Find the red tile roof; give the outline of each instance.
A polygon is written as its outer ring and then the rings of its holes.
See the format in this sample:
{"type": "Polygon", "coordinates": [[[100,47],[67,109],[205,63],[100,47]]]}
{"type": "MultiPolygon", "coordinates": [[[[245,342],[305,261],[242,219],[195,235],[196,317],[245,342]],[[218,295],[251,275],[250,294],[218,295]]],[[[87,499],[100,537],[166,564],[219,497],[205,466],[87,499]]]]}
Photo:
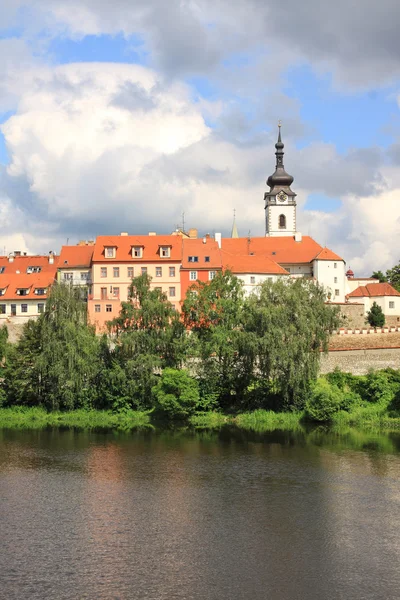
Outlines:
{"type": "Polygon", "coordinates": [[[317,260],[338,261],[343,261],[343,259],[328,248],[324,247],[321,251],[315,258],[317,260]]]}
{"type": "Polygon", "coordinates": [[[347,295],[347,297],[371,297],[394,296],[400,296],[400,293],[388,283],[372,283],[365,286],[360,286],[355,290],[347,295]]]}
{"type": "Polygon", "coordinates": [[[267,274],[290,275],[287,271],[267,256],[251,255],[235,255],[222,251],[222,260],[224,269],[228,269],[232,271],[233,274],[267,274]]]}
{"type": "Polygon", "coordinates": [[[182,254],[182,240],[181,236],[163,235],[148,236],[144,235],[138,236],[117,236],[98,236],[94,248],[93,261],[98,263],[141,262],[180,261],[182,254]],[[159,250],[160,246],[169,246],[171,250],[169,259],[160,257],[159,250]],[[116,254],[115,258],[105,258],[105,247],[116,247],[116,254]],[[143,257],[132,257],[132,247],[143,247],[143,257]]]}
{"type": "Polygon", "coordinates": [[[53,264],[49,263],[49,258],[47,254],[46,256],[16,256],[11,263],[7,257],[0,257],[0,268],[5,267],[4,273],[0,273],[0,290],[5,290],[4,295],[0,295],[0,303],[5,300],[18,300],[22,301],[25,299],[29,300],[36,299],[39,303],[40,299],[45,299],[47,295],[40,295],[34,294],[35,288],[43,288],[47,289],[55,280],[59,257],[55,255],[53,264]],[[41,267],[40,273],[26,273],[28,267],[41,267]],[[28,289],[29,291],[25,297],[17,294],[17,289],[28,289]]]}
{"type": "MultiPolygon", "coordinates": [[[[246,238],[222,238],[222,250],[232,254],[240,255],[244,256],[253,254],[257,256],[265,256],[270,258],[279,264],[300,264],[312,262],[323,249],[315,240],[308,236],[303,236],[301,241],[296,242],[293,236],[283,237],[260,237],[246,238]]],[[[342,260],[338,256],[336,260],[342,260]]]]}
{"type": "Polygon", "coordinates": [[[201,239],[184,239],[182,247],[183,248],[182,265],[182,269],[196,270],[221,269],[222,267],[221,253],[217,242],[211,238],[204,238],[205,242],[201,239]],[[189,262],[189,257],[198,257],[198,262],[189,262]],[[207,256],[209,258],[208,262],[204,261],[207,256]]]}
{"type": "Polygon", "coordinates": [[[78,245],[74,246],[63,246],[60,253],[59,262],[58,268],[88,268],[91,266],[91,262],[94,251],[94,245],[78,245]]]}

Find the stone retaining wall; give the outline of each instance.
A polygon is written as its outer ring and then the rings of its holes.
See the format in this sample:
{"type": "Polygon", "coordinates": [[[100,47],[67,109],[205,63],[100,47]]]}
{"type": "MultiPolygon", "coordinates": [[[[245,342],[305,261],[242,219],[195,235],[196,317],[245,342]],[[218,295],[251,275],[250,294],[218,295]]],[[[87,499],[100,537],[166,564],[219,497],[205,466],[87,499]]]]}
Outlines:
{"type": "Polygon", "coordinates": [[[321,354],[321,374],[331,372],[338,367],[341,371],[350,372],[355,375],[360,375],[365,374],[371,369],[377,370],[390,367],[394,369],[400,369],[400,348],[373,348],[375,349],[352,350],[343,350],[331,351],[327,354],[321,354]]]}

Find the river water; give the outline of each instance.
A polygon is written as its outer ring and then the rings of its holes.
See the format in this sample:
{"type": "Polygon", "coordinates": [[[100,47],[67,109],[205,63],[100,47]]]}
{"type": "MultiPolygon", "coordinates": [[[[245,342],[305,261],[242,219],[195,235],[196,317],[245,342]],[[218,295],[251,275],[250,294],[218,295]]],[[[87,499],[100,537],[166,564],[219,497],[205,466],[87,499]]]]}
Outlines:
{"type": "Polygon", "coordinates": [[[140,431],[128,434],[48,430],[36,431],[0,431],[0,597],[9,600],[77,599],[232,600],[320,600],[383,600],[400,599],[400,434],[298,432],[248,433],[226,428],[217,432],[173,431],[140,431]]]}

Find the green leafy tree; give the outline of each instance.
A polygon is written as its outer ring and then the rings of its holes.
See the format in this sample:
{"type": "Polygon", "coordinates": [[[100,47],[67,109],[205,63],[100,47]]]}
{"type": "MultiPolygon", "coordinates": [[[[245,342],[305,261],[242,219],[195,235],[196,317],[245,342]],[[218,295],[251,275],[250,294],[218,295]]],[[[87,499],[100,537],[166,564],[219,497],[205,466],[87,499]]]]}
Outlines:
{"type": "Polygon", "coordinates": [[[87,307],[78,289],[64,285],[54,285],[51,289],[46,305],[45,311],[36,321],[30,321],[25,325],[21,339],[10,354],[7,363],[5,385],[8,401],[18,404],[35,405],[42,405],[52,410],[94,406],[96,398],[95,380],[99,366],[98,341],[93,327],[87,325],[87,307]]]}
{"type": "Polygon", "coordinates": [[[156,402],[156,406],[159,412],[170,418],[177,419],[185,419],[194,413],[199,401],[199,391],[198,382],[190,376],[186,370],[179,370],[166,368],[163,372],[156,385],[153,387],[152,392],[156,402]]]}
{"type": "Polygon", "coordinates": [[[245,391],[254,379],[254,363],[256,359],[254,337],[243,330],[243,310],[244,294],[241,282],[228,271],[217,273],[214,279],[208,282],[196,282],[189,290],[182,307],[184,324],[192,333],[196,342],[196,353],[197,359],[192,366],[199,379],[202,396],[206,406],[208,401],[215,404],[216,396],[223,408],[237,407],[243,396],[245,391]]]}
{"type": "Polygon", "coordinates": [[[370,310],[367,314],[367,320],[369,324],[373,327],[380,327],[384,326],[385,322],[385,316],[383,312],[381,307],[374,301],[370,310]]]}
{"type": "Polygon", "coordinates": [[[384,283],[388,281],[388,280],[387,276],[383,274],[383,272],[379,270],[380,271],[374,271],[371,276],[372,278],[377,279],[378,279],[380,283],[384,283]]]}
{"type": "Polygon", "coordinates": [[[108,323],[115,345],[113,356],[119,367],[113,362],[114,376],[118,373],[118,377],[122,380],[122,374],[119,369],[123,369],[125,380],[123,387],[123,396],[127,405],[139,408],[149,408],[152,403],[152,389],[157,382],[157,374],[166,367],[178,367],[183,365],[189,347],[185,329],[180,317],[162,291],[150,287],[151,279],[146,273],[133,279],[130,287],[129,300],[122,303],[120,315],[108,323]]]}
{"type": "Polygon", "coordinates": [[[400,261],[399,264],[395,265],[392,269],[387,270],[386,274],[387,278],[387,280],[396,290],[400,292],[400,261]]]}
{"type": "Polygon", "coordinates": [[[339,309],[325,302],[325,292],[323,288],[309,281],[300,278],[293,280],[280,280],[276,282],[267,281],[261,285],[257,294],[253,294],[246,300],[244,309],[245,319],[244,331],[254,335],[256,339],[257,368],[261,378],[274,384],[274,390],[269,386],[269,393],[273,392],[282,398],[282,405],[278,408],[301,408],[309,392],[311,382],[315,380],[318,374],[321,350],[327,351],[330,332],[339,325],[339,309]]]}

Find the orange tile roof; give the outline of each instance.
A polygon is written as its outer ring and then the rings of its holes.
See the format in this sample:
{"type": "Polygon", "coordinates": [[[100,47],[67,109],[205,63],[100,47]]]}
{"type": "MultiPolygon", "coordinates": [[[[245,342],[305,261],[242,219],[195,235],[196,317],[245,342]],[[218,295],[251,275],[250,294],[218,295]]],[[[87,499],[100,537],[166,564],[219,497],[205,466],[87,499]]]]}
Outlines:
{"type": "Polygon", "coordinates": [[[56,269],[54,267],[53,272],[49,271],[33,274],[19,273],[4,274],[0,276],[0,290],[6,290],[0,297],[0,303],[4,300],[15,300],[24,301],[24,299],[37,299],[38,303],[41,299],[45,299],[47,294],[41,295],[34,294],[35,288],[42,288],[46,289],[55,281],[56,269]],[[26,295],[17,295],[17,289],[22,289],[29,290],[26,295]]]}
{"type": "Polygon", "coordinates": [[[267,274],[290,275],[287,271],[267,256],[251,255],[234,255],[222,250],[222,257],[223,267],[232,271],[233,274],[267,274]]]}
{"type": "Polygon", "coordinates": [[[343,261],[343,259],[328,248],[324,247],[321,251],[321,252],[314,258],[318,260],[337,261],[343,261]]]}
{"type": "Polygon", "coordinates": [[[92,258],[94,251],[94,245],[77,245],[75,246],[62,246],[60,255],[58,268],[89,268],[91,265],[92,258]]]}
{"type": "Polygon", "coordinates": [[[182,252],[182,269],[198,270],[207,269],[222,269],[221,253],[217,242],[211,238],[204,238],[205,242],[201,239],[183,239],[182,252]],[[189,256],[198,257],[198,262],[189,262],[189,256]],[[208,262],[205,261],[205,257],[208,257],[208,262]]]}
{"type": "Polygon", "coordinates": [[[388,283],[372,283],[365,286],[360,286],[355,290],[347,295],[347,297],[371,297],[394,296],[400,296],[400,293],[393,287],[388,283]]]}
{"type": "Polygon", "coordinates": [[[147,235],[131,236],[98,236],[94,247],[93,262],[109,263],[118,262],[156,262],[180,261],[182,254],[182,238],[179,236],[167,235],[145,236],[147,235]],[[159,250],[160,246],[171,246],[170,258],[164,258],[160,257],[159,250]],[[116,247],[116,254],[115,258],[105,258],[104,251],[106,247],[116,247]],[[141,258],[137,257],[132,257],[132,247],[139,246],[143,247],[143,255],[141,258]]]}
{"type": "Polygon", "coordinates": [[[301,241],[296,242],[293,235],[283,237],[256,237],[250,238],[250,243],[248,238],[222,238],[222,250],[226,251],[231,254],[241,255],[243,256],[251,254],[268,257],[279,264],[300,264],[312,262],[315,258],[324,249],[314,240],[308,236],[303,236],[301,241]]]}
{"type": "MultiPolygon", "coordinates": [[[[59,262],[59,257],[53,254],[54,261],[51,265],[48,255],[34,255],[32,256],[16,256],[12,262],[10,262],[8,257],[0,257],[0,268],[5,267],[3,275],[5,275],[19,272],[21,274],[26,273],[27,267],[37,266],[41,267],[41,273],[49,272],[54,273],[59,262]]],[[[35,275],[33,272],[31,275],[35,275]]]]}

